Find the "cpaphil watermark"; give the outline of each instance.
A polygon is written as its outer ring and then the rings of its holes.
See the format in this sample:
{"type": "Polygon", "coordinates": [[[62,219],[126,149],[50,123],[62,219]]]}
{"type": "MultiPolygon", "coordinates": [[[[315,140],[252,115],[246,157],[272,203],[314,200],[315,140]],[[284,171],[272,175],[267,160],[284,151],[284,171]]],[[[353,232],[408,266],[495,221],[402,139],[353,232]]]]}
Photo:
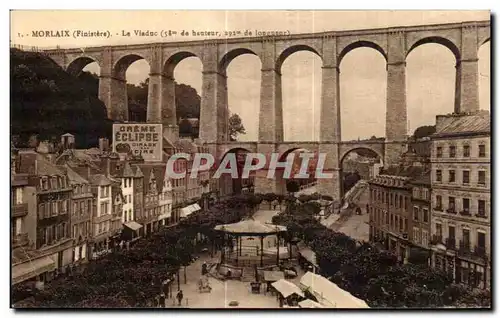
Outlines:
{"type": "Polygon", "coordinates": [[[177,179],[185,178],[188,172],[185,165],[179,163],[193,160],[189,175],[190,178],[197,178],[199,173],[215,169],[215,172],[212,177],[219,178],[223,175],[227,174],[236,179],[240,178],[244,179],[249,178],[251,174],[260,170],[267,171],[267,178],[275,179],[279,170],[279,176],[285,179],[307,179],[313,177],[319,179],[332,179],[334,174],[326,172],[324,168],[327,157],[325,153],[299,153],[297,158],[295,153],[290,153],[284,158],[280,153],[272,153],[267,155],[260,153],[245,153],[244,158],[234,153],[227,153],[218,164],[215,159],[211,154],[205,153],[195,153],[193,159],[191,154],[185,153],[178,153],[171,156],[167,162],[167,172],[172,178],[177,179]]]}

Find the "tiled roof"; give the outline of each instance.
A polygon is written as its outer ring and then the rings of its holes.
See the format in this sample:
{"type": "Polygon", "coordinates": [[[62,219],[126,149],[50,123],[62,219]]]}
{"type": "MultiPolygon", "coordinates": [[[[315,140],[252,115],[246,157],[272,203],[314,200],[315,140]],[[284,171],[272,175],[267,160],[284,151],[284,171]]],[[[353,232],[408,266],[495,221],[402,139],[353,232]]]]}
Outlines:
{"type": "Polygon", "coordinates": [[[69,165],[62,166],[66,171],[71,185],[80,184],[87,184],[89,183],[88,180],[87,180],[78,174],[78,173],[71,169],[69,165]]]}
{"type": "Polygon", "coordinates": [[[45,159],[40,155],[37,155],[36,162],[36,169],[35,173],[40,176],[45,175],[58,175],[63,176],[64,172],[51,163],[45,159]]]}
{"type": "Polygon", "coordinates": [[[89,180],[92,185],[99,186],[107,186],[111,185],[111,180],[110,180],[105,176],[101,174],[94,174],[96,175],[91,175],[89,178],[89,180]]]}
{"type": "Polygon", "coordinates": [[[487,133],[491,133],[491,128],[490,124],[491,120],[489,112],[480,112],[475,114],[459,116],[459,115],[441,118],[442,123],[438,126],[442,127],[431,137],[437,137],[437,136],[458,134],[467,133],[480,133],[482,132],[487,133]]]}
{"type": "Polygon", "coordinates": [[[164,163],[149,163],[145,164],[140,164],[134,165],[141,169],[140,170],[145,177],[145,182],[149,182],[149,179],[151,175],[152,174],[156,182],[156,187],[159,193],[160,192],[161,192],[163,188],[163,181],[165,176],[166,168],[166,164],[164,163]]]}
{"type": "Polygon", "coordinates": [[[136,167],[135,177],[138,178],[143,178],[144,176],[144,175],[139,167],[136,167]]]}
{"type": "Polygon", "coordinates": [[[430,171],[427,171],[422,174],[422,175],[417,177],[412,181],[411,182],[412,184],[425,185],[429,185],[430,187],[431,181],[430,171]]]}
{"type": "Polygon", "coordinates": [[[122,177],[125,178],[133,178],[135,175],[129,163],[127,162],[126,162],[123,169],[122,173],[122,177]]]}

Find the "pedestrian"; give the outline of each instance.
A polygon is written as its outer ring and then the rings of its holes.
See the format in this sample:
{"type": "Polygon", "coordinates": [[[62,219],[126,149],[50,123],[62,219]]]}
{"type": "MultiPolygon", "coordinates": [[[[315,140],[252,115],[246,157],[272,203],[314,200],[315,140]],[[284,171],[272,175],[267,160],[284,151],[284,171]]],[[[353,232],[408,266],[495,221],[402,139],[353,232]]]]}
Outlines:
{"type": "Polygon", "coordinates": [[[159,307],[161,307],[161,308],[165,307],[165,305],[166,295],[162,293],[160,296],[159,301],[159,307]]]}
{"type": "Polygon", "coordinates": [[[179,292],[177,294],[178,305],[181,306],[182,301],[183,297],[183,293],[182,290],[179,290],[179,292]]]}
{"type": "Polygon", "coordinates": [[[202,265],[201,274],[202,275],[206,275],[208,273],[207,269],[207,265],[205,261],[202,265]]]}

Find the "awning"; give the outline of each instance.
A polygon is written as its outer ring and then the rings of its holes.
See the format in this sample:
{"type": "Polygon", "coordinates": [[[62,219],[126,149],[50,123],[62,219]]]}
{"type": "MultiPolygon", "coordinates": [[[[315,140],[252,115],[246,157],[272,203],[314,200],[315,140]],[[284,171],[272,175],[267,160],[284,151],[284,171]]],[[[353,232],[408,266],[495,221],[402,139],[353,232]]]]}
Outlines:
{"type": "Polygon", "coordinates": [[[169,213],[162,214],[158,216],[158,221],[160,221],[167,218],[171,217],[171,212],[167,212],[169,213]]]}
{"type": "Polygon", "coordinates": [[[298,250],[299,254],[315,267],[319,267],[318,266],[316,259],[316,255],[314,251],[307,247],[303,247],[298,250]]]}
{"type": "Polygon", "coordinates": [[[55,263],[49,256],[45,256],[37,259],[33,259],[23,263],[16,265],[12,267],[12,277],[13,285],[24,281],[44,273],[55,269],[55,263]]]}
{"type": "Polygon", "coordinates": [[[284,298],[286,298],[293,294],[296,294],[302,297],[304,297],[304,295],[301,289],[296,285],[284,279],[281,279],[271,284],[284,298]]]}
{"type": "Polygon", "coordinates": [[[318,301],[322,305],[328,308],[369,308],[366,302],[352,295],[324,277],[310,272],[308,272],[300,279],[300,285],[301,289],[309,291],[318,301]]]}
{"type": "Polygon", "coordinates": [[[307,299],[298,303],[299,307],[302,308],[325,308],[324,306],[319,303],[316,302],[309,299],[307,299]]]}
{"type": "Polygon", "coordinates": [[[281,279],[284,279],[284,272],[282,271],[265,271],[263,272],[264,276],[264,280],[267,282],[275,282],[281,279]]]}
{"type": "Polygon", "coordinates": [[[201,207],[197,204],[193,204],[188,206],[187,206],[181,209],[181,217],[186,217],[195,212],[201,210],[201,207]]]}
{"type": "Polygon", "coordinates": [[[136,231],[143,227],[142,225],[134,221],[133,221],[126,223],[123,225],[134,231],[136,231]]]}

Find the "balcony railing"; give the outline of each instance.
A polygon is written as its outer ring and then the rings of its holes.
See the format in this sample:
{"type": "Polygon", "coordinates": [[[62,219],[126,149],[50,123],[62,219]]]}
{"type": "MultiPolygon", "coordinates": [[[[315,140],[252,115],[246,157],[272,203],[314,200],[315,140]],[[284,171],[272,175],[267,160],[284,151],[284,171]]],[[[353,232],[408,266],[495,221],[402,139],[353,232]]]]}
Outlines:
{"type": "Polygon", "coordinates": [[[14,248],[27,245],[29,242],[28,234],[26,233],[21,233],[23,234],[18,234],[13,237],[12,240],[12,244],[14,248]]]}
{"type": "Polygon", "coordinates": [[[474,254],[479,257],[486,257],[486,248],[484,247],[479,246],[475,246],[474,249],[474,254]]]}
{"type": "Polygon", "coordinates": [[[447,249],[455,250],[456,248],[456,242],[455,238],[447,238],[445,242],[445,245],[447,249]]]}
{"type": "Polygon", "coordinates": [[[442,206],[436,206],[435,205],[434,210],[439,211],[441,211],[442,213],[443,209],[442,206]]]}
{"type": "Polygon", "coordinates": [[[12,216],[15,217],[22,217],[28,214],[28,205],[27,203],[23,203],[21,204],[16,204],[12,205],[12,216]]]}
{"type": "Polygon", "coordinates": [[[459,246],[459,250],[458,250],[460,255],[466,255],[464,256],[471,255],[471,246],[470,242],[460,241],[459,246]]]}
{"type": "Polygon", "coordinates": [[[456,214],[456,210],[453,208],[449,208],[445,211],[448,213],[452,214],[456,214]]]}
{"type": "Polygon", "coordinates": [[[443,237],[439,235],[433,235],[431,240],[431,244],[433,245],[442,244],[443,242],[443,237]]]}
{"type": "Polygon", "coordinates": [[[460,211],[459,214],[463,216],[471,216],[471,214],[469,210],[462,210],[464,211],[460,211]]]}
{"type": "Polygon", "coordinates": [[[480,212],[478,213],[474,216],[481,218],[487,218],[486,213],[484,212],[480,212]]]}

